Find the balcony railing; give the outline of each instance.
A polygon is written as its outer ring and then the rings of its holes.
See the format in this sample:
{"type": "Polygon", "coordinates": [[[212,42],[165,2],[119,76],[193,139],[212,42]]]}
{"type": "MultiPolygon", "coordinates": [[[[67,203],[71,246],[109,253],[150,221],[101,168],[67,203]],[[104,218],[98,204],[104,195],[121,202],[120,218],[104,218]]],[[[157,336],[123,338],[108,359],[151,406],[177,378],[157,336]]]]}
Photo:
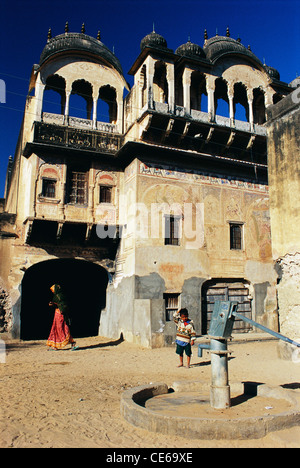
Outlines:
{"type": "Polygon", "coordinates": [[[46,144],[60,147],[64,147],[102,153],[115,153],[120,149],[122,142],[122,136],[118,134],[111,132],[88,129],[76,128],[57,124],[41,122],[34,122],[33,139],[33,143],[46,144]]]}
{"type": "MultiPolygon", "coordinates": [[[[224,117],[216,114],[214,121],[210,121],[210,114],[206,112],[191,109],[190,114],[187,116],[196,121],[207,124],[211,124],[229,128],[234,129],[239,131],[252,133],[263,136],[266,136],[267,132],[265,127],[263,125],[255,124],[251,124],[247,122],[236,119],[233,120],[228,117],[224,117]]],[[[155,111],[165,115],[172,114],[167,103],[162,103],[154,101],[153,106],[155,111]]],[[[186,110],[184,107],[176,105],[174,113],[176,117],[187,117],[186,110]]],[[[140,113],[144,113],[147,109],[147,106],[145,106],[140,113]]]]}
{"type": "Polygon", "coordinates": [[[70,116],[66,117],[63,115],[44,112],[42,115],[42,121],[43,123],[59,125],[65,125],[70,127],[83,129],[90,130],[97,130],[102,132],[113,133],[117,133],[117,128],[115,124],[107,123],[98,121],[94,123],[93,120],[86,119],[75,117],[70,116]]]}

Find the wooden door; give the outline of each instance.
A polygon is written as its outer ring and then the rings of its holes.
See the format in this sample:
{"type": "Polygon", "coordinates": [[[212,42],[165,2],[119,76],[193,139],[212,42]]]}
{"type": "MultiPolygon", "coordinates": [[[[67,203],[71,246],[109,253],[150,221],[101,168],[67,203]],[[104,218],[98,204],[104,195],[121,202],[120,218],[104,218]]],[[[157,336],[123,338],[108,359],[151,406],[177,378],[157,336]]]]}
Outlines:
{"type": "MultiPolygon", "coordinates": [[[[213,280],[206,283],[203,288],[202,293],[202,335],[207,334],[210,326],[211,317],[213,310],[215,301],[234,301],[238,303],[237,312],[246,317],[252,319],[251,299],[249,297],[249,285],[244,280],[225,279],[227,280],[213,280]]],[[[233,333],[244,333],[252,330],[252,326],[240,319],[235,318],[233,333]]]]}

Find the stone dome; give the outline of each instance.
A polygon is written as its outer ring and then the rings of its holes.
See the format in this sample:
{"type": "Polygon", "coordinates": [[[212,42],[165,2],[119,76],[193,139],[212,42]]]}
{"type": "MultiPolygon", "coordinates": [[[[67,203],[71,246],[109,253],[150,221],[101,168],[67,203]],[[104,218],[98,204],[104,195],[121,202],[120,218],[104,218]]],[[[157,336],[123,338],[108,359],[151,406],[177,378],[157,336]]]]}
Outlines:
{"type": "Polygon", "coordinates": [[[227,36],[214,36],[206,41],[203,48],[207,58],[212,62],[216,61],[221,57],[225,55],[243,55],[262,66],[262,64],[252,51],[248,49],[239,41],[227,36]]]}
{"type": "Polygon", "coordinates": [[[40,65],[44,64],[48,59],[52,58],[56,55],[64,55],[76,52],[83,54],[93,55],[102,59],[118,71],[123,76],[122,66],[117,58],[101,41],[97,39],[82,33],[70,33],[68,32],[49,39],[40,56],[40,65]]]}
{"type": "Polygon", "coordinates": [[[278,70],[273,67],[267,66],[265,65],[264,67],[271,78],[275,79],[280,80],[280,74],[278,70]]]}
{"type": "Polygon", "coordinates": [[[167,42],[164,38],[164,37],[154,31],[153,31],[142,39],[140,45],[141,50],[142,50],[146,47],[163,48],[167,49],[167,42]]]}
{"type": "Polygon", "coordinates": [[[197,44],[193,43],[189,40],[187,43],[183,44],[176,49],[175,53],[182,56],[185,56],[193,58],[204,58],[206,57],[204,52],[202,48],[197,44]]]}

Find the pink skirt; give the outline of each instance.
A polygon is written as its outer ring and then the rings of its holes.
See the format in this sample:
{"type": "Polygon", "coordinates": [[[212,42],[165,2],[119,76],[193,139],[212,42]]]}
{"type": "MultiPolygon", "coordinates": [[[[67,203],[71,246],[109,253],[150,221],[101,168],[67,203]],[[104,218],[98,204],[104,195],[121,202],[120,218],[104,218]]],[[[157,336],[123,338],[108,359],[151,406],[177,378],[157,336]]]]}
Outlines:
{"type": "Polygon", "coordinates": [[[73,343],[75,342],[70,333],[70,330],[64,319],[63,315],[58,308],[56,309],[52,326],[47,342],[47,346],[56,349],[61,349],[65,347],[69,343],[73,343]]]}

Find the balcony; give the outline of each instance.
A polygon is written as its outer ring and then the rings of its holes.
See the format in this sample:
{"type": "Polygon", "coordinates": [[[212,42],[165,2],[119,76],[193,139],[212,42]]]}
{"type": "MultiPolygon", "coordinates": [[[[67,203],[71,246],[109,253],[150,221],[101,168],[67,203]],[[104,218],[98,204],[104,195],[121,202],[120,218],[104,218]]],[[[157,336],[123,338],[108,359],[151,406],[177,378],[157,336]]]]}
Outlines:
{"type": "Polygon", "coordinates": [[[117,133],[115,125],[101,122],[96,122],[96,129],[93,128],[93,121],[84,119],[69,117],[68,125],[64,124],[64,115],[48,114],[43,114],[43,121],[40,122],[36,121],[33,123],[32,136],[32,140],[25,145],[24,156],[29,157],[33,151],[39,149],[52,148],[56,150],[65,149],[90,153],[114,155],[121,148],[123,136],[117,133]]]}
{"type": "Polygon", "coordinates": [[[186,113],[186,108],[176,105],[173,113],[170,109],[168,104],[154,101],[152,109],[145,105],[138,119],[140,127],[140,140],[145,142],[180,150],[225,157],[234,161],[267,166],[267,135],[265,126],[216,115],[212,121],[209,113],[192,109],[190,113],[186,113]]]}

